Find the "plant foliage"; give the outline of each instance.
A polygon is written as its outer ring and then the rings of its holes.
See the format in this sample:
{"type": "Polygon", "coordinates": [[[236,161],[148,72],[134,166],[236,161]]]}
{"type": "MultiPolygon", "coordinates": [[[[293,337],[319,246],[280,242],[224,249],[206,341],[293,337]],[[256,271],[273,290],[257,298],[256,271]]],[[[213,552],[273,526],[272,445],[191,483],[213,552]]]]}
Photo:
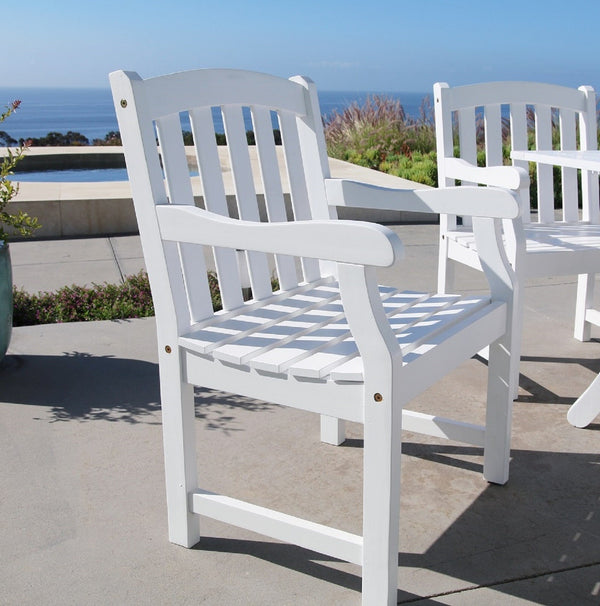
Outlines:
{"type": "Polygon", "coordinates": [[[431,106],[429,98],[425,99],[421,107],[419,117],[415,118],[407,116],[399,100],[383,96],[368,97],[364,105],[352,104],[341,112],[335,111],[324,121],[325,136],[329,156],[351,162],[360,165],[431,185],[437,185],[437,172],[435,150],[435,131],[431,106]]]}
{"type": "MultiPolygon", "coordinates": [[[[16,232],[24,236],[29,236],[40,226],[37,219],[22,211],[10,212],[8,206],[11,201],[18,193],[18,186],[8,178],[14,174],[14,170],[19,161],[23,158],[26,147],[22,145],[14,151],[8,147],[0,165],[0,243],[7,241],[10,235],[16,232]]],[[[21,101],[15,100],[0,116],[0,123],[7,119],[20,105],[21,101]]]]}

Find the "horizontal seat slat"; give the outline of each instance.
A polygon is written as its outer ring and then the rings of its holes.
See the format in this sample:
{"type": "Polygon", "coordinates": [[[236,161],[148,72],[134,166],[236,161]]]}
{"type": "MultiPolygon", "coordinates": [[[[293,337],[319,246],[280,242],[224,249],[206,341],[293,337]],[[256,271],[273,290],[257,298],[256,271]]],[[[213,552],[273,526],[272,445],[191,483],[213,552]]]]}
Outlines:
{"type": "Polygon", "coordinates": [[[296,338],[325,326],[335,326],[341,331],[347,332],[348,328],[345,323],[338,327],[336,322],[343,318],[343,308],[341,302],[328,305],[333,316],[327,314],[327,309],[319,308],[295,317],[291,320],[280,322],[252,333],[243,338],[222,346],[213,351],[214,358],[238,364],[244,364],[262,352],[269,351],[275,348],[279,348],[296,338]]]}
{"type": "MultiPolygon", "coordinates": [[[[252,358],[265,351],[284,345],[298,335],[302,335],[310,332],[314,333],[322,327],[339,321],[343,316],[342,302],[334,303],[339,297],[339,288],[333,283],[299,293],[284,299],[276,295],[276,303],[267,303],[251,309],[239,308],[237,315],[229,313],[221,318],[216,316],[212,324],[206,324],[181,338],[179,343],[201,354],[212,354],[217,359],[236,364],[245,364],[252,358]]],[[[334,326],[337,340],[346,336],[349,332],[347,325],[334,326]]],[[[380,287],[381,299],[387,299],[397,292],[393,287],[380,287]]],[[[325,343],[330,341],[332,337],[328,333],[314,336],[325,343]]]]}
{"type": "MultiPolygon", "coordinates": [[[[249,309],[239,308],[237,315],[230,312],[186,336],[181,338],[180,343],[192,350],[209,355],[218,361],[278,374],[286,373],[297,378],[354,382],[363,382],[363,364],[356,344],[346,320],[338,286],[335,282],[331,282],[249,309]]],[[[456,295],[397,292],[393,287],[380,287],[383,309],[395,334],[405,360],[411,360],[425,353],[438,342],[437,336],[481,310],[489,303],[489,299],[456,295]]]]}
{"type": "MultiPolygon", "coordinates": [[[[540,225],[528,225],[525,229],[526,247],[527,253],[582,251],[589,249],[597,250],[600,246],[600,226],[591,224],[566,225],[561,223],[553,225],[538,224],[540,225]]],[[[475,236],[470,232],[453,231],[446,233],[447,237],[464,247],[476,250],[475,236]]]]}
{"type": "MultiPolygon", "coordinates": [[[[343,309],[336,287],[330,284],[325,291],[326,295],[321,292],[308,291],[275,304],[269,304],[204,328],[190,337],[182,339],[182,343],[197,351],[201,348],[202,353],[211,354],[216,360],[239,365],[248,365],[254,369],[278,373],[289,372],[292,376],[325,380],[331,373],[333,380],[362,381],[362,361],[345,319],[343,309]]],[[[388,287],[380,289],[383,307],[405,356],[451,324],[459,321],[486,303],[486,299],[462,299],[457,295],[431,295],[407,292],[399,293],[388,287]]]]}
{"type": "MultiPolygon", "coordinates": [[[[259,355],[251,360],[250,366],[259,370],[263,370],[277,373],[286,371],[291,366],[325,349],[333,348],[337,351],[341,350],[337,345],[351,334],[347,331],[334,338],[324,337],[324,333],[303,335],[285,344],[282,348],[259,355]]],[[[380,292],[382,296],[384,310],[388,316],[427,296],[421,293],[394,293],[390,288],[380,287],[380,292]]],[[[356,355],[356,347],[351,350],[352,355],[356,355]]],[[[312,377],[322,373],[311,373],[312,377]]]]}
{"type": "MultiPolygon", "coordinates": [[[[404,326],[404,320],[399,317],[397,325],[402,327],[396,336],[402,352],[404,365],[437,345],[445,332],[451,333],[452,326],[459,324],[469,317],[483,310],[490,302],[489,298],[471,297],[461,299],[455,296],[443,295],[433,295],[433,309],[443,302],[443,306],[434,311],[424,312],[424,316],[419,322],[410,322],[410,318],[404,326]]],[[[332,370],[330,374],[332,379],[336,381],[363,381],[363,368],[362,359],[357,356],[332,370]]],[[[390,322],[394,328],[394,318],[390,322]]]]}
{"type": "Polygon", "coordinates": [[[326,286],[319,287],[284,298],[274,295],[274,302],[261,305],[244,306],[238,309],[236,314],[228,313],[222,316],[215,316],[212,323],[196,329],[181,338],[181,343],[201,353],[209,353],[216,348],[253,332],[273,325],[286,319],[290,319],[312,308],[329,303],[339,297],[339,289],[326,286]]]}
{"type": "MultiPolygon", "coordinates": [[[[428,295],[416,293],[399,293],[383,303],[384,310],[389,318],[392,328],[396,322],[399,331],[416,324],[440,310],[441,306],[450,304],[456,297],[451,295],[436,296],[436,301],[432,303],[432,298],[428,295]]],[[[295,377],[324,378],[335,368],[346,363],[359,355],[354,339],[350,336],[342,342],[335,342],[294,364],[289,370],[295,377]]],[[[357,380],[362,381],[362,370],[359,378],[342,380],[357,380]]]]}

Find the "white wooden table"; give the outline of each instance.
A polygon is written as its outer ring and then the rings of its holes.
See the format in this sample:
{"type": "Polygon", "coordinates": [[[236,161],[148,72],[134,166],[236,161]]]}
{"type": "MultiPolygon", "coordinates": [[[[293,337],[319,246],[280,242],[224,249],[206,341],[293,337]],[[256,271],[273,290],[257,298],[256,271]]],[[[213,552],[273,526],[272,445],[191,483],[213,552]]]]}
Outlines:
{"type": "Polygon", "coordinates": [[[600,172],[600,150],[588,150],[586,151],[578,150],[512,150],[511,155],[512,159],[560,166],[594,171],[595,172],[600,172]]]}
{"type": "MultiPolygon", "coordinates": [[[[511,157],[515,160],[520,160],[600,172],[600,150],[512,150],[511,157]]],[[[567,416],[568,420],[573,426],[582,427],[589,425],[600,412],[600,374],[569,409],[567,416]]]]}

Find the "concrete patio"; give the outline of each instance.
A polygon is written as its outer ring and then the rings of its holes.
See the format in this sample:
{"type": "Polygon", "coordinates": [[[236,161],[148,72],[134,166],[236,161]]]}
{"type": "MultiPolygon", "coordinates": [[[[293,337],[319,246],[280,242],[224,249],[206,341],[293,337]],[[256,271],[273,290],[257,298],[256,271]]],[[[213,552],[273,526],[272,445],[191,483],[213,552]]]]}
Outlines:
{"type": "MultiPolygon", "coordinates": [[[[209,520],[203,520],[203,541],[191,551],[169,544],[167,537],[154,319],[16,327],[8,356],[0,366],[0,436],[3,456],[0,477],[0,604],[67,604],[348,605],[360,603],[360,568],[209,520]]],[[[481,477],[481,450],[408,433],[404,435],[398,603],[420,604],[548,604],[600,604],[600,419],[586,429],[573,429],[566,420],[567,409],[600,370],[600,342],[580,343],[571,338],[575,278],[532,281],[525,291],[525,329],[519,398],[514,407],[513,452],[510,483],[503,487],[487,485],[481,477]]],[[[354,532],[361,532],[361,427],[351,426],[346,444],[337,448],[319,442],[318,419],[309,414],[224,394],[197,391],[196,426],[201,486],[354,532]]],[[[11,244],[15,284],[33,292],[73,283],[114,282],[144,266],[137,236],[20,242],[11,244]]],[[[485,388],[485,365],[475,358],[427,392],[414,405],[481,421],[485,388]]],[[[381,280],[404,288],[433,289],[435,281],[436,225],[393,225],[406,245],[406,262],[381,274],[381,280]]],[[[460,290],[477,290],[483,286],[481,275],[463,268],[458,273],[460,290]]]]}

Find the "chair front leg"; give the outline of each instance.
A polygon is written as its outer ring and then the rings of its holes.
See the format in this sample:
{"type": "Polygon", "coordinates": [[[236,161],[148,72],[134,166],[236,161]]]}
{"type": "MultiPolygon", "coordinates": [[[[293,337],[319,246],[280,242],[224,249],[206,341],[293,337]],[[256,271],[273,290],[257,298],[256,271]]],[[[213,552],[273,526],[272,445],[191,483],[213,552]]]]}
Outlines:
{"type": "Polygon", "coordinates": [[[169,541],[190,548],[200,540],[199,517],[189,511],[189,494],[198,487],[195,441],[195,415],[193,386],[183,382],[178,352],[163,354],[160,365],[161,400],[168,518],[169,541]]]}
{"type": "Polygon", "coordinates": [[[399,528],[401,441],[402,412],[400,407],[394,407],[391,393],[378,394],[375,400],[372,393],[366,395],[364,429],[363,530],[362,601],[363,605],[380,604],[396,605],[397,601],[399,528]]]}
{"type": "Polygon", "coordinates": [[[490,345],[489,352],[487,400],[484,448],[484,478],[489,482],[497,484],[505,484],[509,476],[510,448],[512,413],[512,403],[513,399],[511,373],[513,367],[511,361],[510,338],[506,336],[490,345]]]}

